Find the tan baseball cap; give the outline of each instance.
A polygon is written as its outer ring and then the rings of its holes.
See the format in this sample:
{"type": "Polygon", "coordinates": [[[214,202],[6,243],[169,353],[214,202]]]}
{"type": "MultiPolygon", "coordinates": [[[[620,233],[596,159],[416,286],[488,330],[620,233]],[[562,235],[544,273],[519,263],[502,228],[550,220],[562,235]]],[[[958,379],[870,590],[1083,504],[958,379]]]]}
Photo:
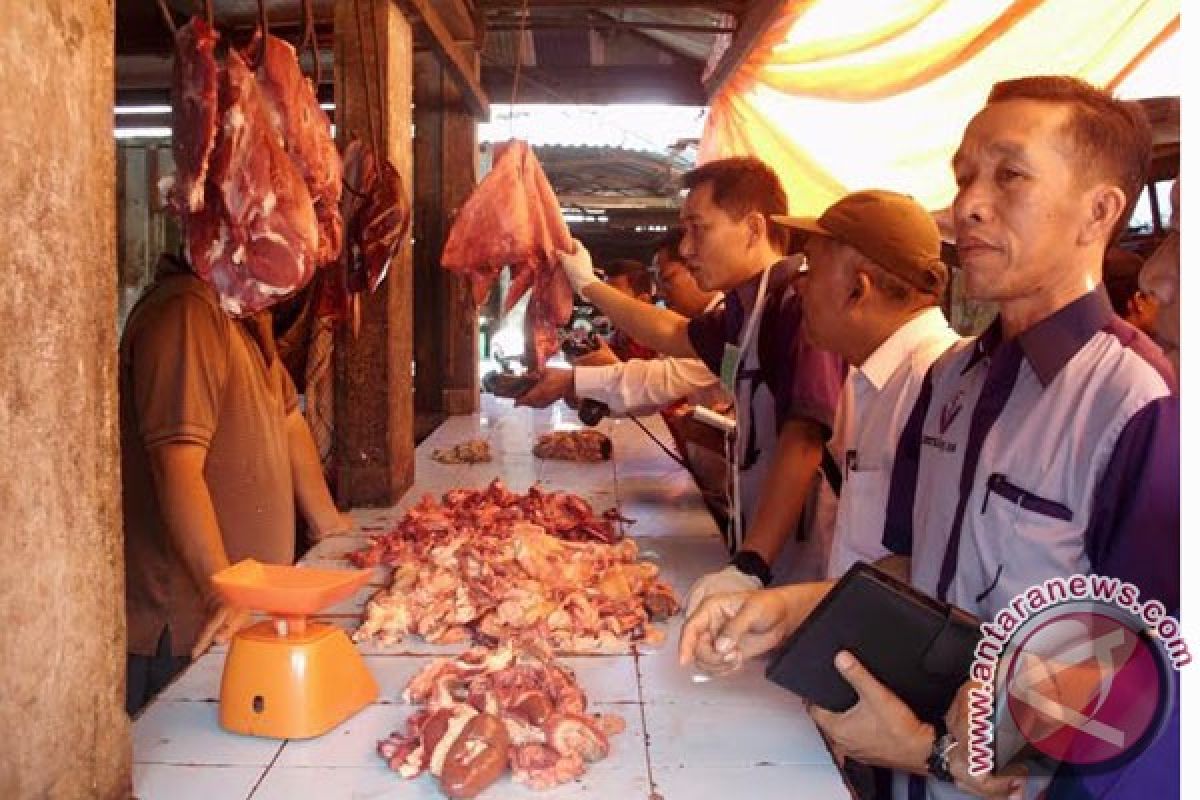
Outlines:
{"type": "Polygon", "coordinates": [[[832,238],[852,247],[873,262],[921,290],[939,295],[944,291],[948,278],[947,268],[940,258],[941,237],[934,218],[910,196],[886,190],[873,189],[851,193],[837,201],[818,217],[793,217],[773,215],[774,221],[789,228],[832,238]]]}

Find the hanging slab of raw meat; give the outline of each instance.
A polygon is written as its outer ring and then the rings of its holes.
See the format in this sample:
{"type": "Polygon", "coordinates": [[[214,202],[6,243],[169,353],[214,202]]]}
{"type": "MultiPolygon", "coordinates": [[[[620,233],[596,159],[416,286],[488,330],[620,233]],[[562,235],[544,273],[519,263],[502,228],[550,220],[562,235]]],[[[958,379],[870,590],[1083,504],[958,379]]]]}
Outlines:
{"type": "MultiPolygon", "coordinates": [[[[325,265],[337,259],[342,246],[343,226],[339,206],[342,183],[342,164],[330,132],[330,121],[320,106],[312,85],[301,69],[293,46],[279,37],[267,35],[265,51],[259,60],[256,76],[270,115],[272,126],[280,135],[286,152],[302,175],[313,201],[318,224],[317,266],[325,265]]],[[[262,43],[261,31],[257,31],[250,45],[243,50],[243,54],[258,53],[262,43]]]]}
{"type": "Polygon", "coordinates": [[[570,320],[574,294],[557,262],[556,250],[571,251],[573,243],[556,198],[536,158],[526,142],[514,139],[498,148],[492,169],[463,205],[453,223],[442,254],[442,267],[469,278],[477,304],[483,302],[500,271],[508,265],[513,281],[504,306],[508,311],[528,288],[534,289],[527,312],[534,332],[534,368],[541,368],[547,357],[558,349],[557,328],[570,320]]]}
{"type": "Polygon", "coordinates": [[[375,291],[385,279],[391,263],[410,231],[411,207],[402,178],[389,161],[384,160],[382,172],[378,169],[373,147],[354,139],[346,148],[343,161],[345,188],[341,198],[340,211],[345,227],[346,243],[337,266],[324,271],[320,278],[317,313],[320,318],[351,319],[353,328],[357,330],[357,294],[375,291]]]}
{"type": "Polygon", "coordinates": [[[174,134],[172,144],[174,161],[177,166],[173,187],[169,192],[170,203],[177,213],[199,212],[204,206],[204,187],[217,129],[218,66],[214,53],[218,37],[214,30],[202,19],[195,18],[176,32],[176,56],[173,67],[172,101],[174,134]]]}
{"type": "Polygon", "coordinates": [[[411,217],[408,195],[402,177],[388,159],[378,160],[372,147],[355,140],[346,149],[346,179],[353,192],[347,191],[349,203],[343,203],[349,231],[350,246],[347,250],[351,257],[348,285],[352,292],[375,291],[385,278],[392,260],[409,232],[411,217]]]}
{"type": "Polygon", "coordinates": [[[209,166],[203,211],[186,218],[190,261],[197,274],[217,288],[223,308],[235,315],[253,314],[305,285],[312,278],[318,241],[318,227],[312,199],[301,175],[285,151],[274,128],[253,73],[236,51],[230,51],[220,75],[218,135],[209,166]]]}

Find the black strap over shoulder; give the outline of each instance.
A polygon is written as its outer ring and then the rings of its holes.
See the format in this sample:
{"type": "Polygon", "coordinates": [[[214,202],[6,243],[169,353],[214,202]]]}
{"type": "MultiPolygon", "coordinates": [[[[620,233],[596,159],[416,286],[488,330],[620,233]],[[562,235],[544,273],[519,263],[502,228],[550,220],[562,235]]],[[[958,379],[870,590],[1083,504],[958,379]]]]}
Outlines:
{"type": "Polygon", "coordinates": [[[833,493],[836,497],[840,497],[843,480],[843,475],[835,457],[826,444],[822,449],[821,469],[833,493]]]}

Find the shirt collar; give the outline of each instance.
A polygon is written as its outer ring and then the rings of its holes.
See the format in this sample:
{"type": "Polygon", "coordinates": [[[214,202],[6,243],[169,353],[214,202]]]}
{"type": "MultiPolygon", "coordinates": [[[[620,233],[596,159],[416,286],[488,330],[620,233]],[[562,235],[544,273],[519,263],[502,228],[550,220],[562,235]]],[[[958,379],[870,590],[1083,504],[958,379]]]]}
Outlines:
{"type": "MultiPolygon", "coordinates": [[[[770,269],[766,291],[769,294],[789,286],[796,276],[804,267],[804,256],[788,256],[774,262],[770,269]]],[[[746,308],[751,308],[755,301],[763,272],[758,272],[728,292],[728,296],[736,298],[741,305],[746,308]]]]}
{"type": "MultiPolygon", "coordinates": [[[[1028,361],[1043,387],[1049,386],[1063,368],[1095,334],[1107,326],[1115,316],[1104,287],[1097,287],[1037,323],[1016,337],[1015,343],[1028,361]]],[[[1003,342],[1001,322],[998,316],[976,341],[974,351],[964,371],[968,370],[984,357],[992,354],[1003,342]]]]}
{"type": "Polygon", "coordinates": [[[950,331],[950,327],[941,309],[937,305],[922,311],[891,334],[864,362],[857,372],[877,390],[881,390],[895,372],[907,359],[918,343],[932,336],[950,331]]]}

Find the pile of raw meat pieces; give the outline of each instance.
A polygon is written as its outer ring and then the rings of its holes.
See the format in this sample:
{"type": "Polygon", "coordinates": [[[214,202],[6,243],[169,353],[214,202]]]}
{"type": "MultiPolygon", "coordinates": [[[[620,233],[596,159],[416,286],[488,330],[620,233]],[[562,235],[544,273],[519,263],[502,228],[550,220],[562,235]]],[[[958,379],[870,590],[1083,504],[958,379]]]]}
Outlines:
{"type": "Polygon", "coordinates": [[[612,442],[606,435],[594,430],[587,429],[576,431],[556,431],[540,435],[535,443],[532,451],[535,456],[542,459],[581,462],[598,462],[611,459],[613,450],[612,442]]]}
{"type": "Polygon", "coordinates": [[[527,312],[533,333],[532,369],[540,369],[550,355],[559,349],[558,328],[569,322],[573,307],[573,290],[558,263],[557,251],[573,252],[574,244],[553,191],[529,145],[522,140],[512,140],[498,147],[492,168],[460,209],[446,240],[442,256],[443,268],[469,277],[477,305],[483,303],[500,272],[509,266],[512,280],[503,308],[507,313],[532,286],[532,294],[527,312]]]}
{"type": "Polygon", "coordinates": [[[195,18],[177,31],[173,91],[173,152],[177,171],[168,191],[169,203],[184,222],[188,259],[195,273],[218,290],[224,310],[236,315],[254,314],[306,285],[317,267],[334,261],[341,252],[343,229],[340,208],[342,165],[330,133],[330,124],[289,43],[260,31],[242,51],[231,47],[219,63],[217,56],[219,36],[203,19],[195,18]]]}
{"type": "Polygon", "coordinates": [[[625,720],[614,714],[586,714],[587,700],[570,669],[555,663],[551,655],[536,649],[505,645],[495,649],[473,648],[456,658],[437,658],[412,679],[404,693],[404,701],[424,707],[409,717],[404,728],[378,743],[378,751],[390,768],[407,778],[415,778],[428,769],[439,781],[442,791],[451,798],[473,798],[511,769],[515,781],[537,789],[546,789],[582,776],[587,762],[599,761],[609,753],[609,737],[625,730],[625,720]]]}
{"type": "Polygon", "coordinates": [[[369,601],[355,639],[393,645],[412,633],[437,644],[515,640],[543,642],[559,653],[627,652],[631,642],[661,643],[665,634],[651,623],[677,613],[680,604],[672,588],[659,579],[657,565],[640,559],[636,541],[620,537],[609,519],[597,516],[585,500],[567,493],[545,492],[534,486],[524,495],[509,491],[497,480],[484,490],[454,489],[439,502],[427,495],[390,533],[372,538],[371,545],[349,556],[357,566],[393,565],[392,585],[369,601]]]}

